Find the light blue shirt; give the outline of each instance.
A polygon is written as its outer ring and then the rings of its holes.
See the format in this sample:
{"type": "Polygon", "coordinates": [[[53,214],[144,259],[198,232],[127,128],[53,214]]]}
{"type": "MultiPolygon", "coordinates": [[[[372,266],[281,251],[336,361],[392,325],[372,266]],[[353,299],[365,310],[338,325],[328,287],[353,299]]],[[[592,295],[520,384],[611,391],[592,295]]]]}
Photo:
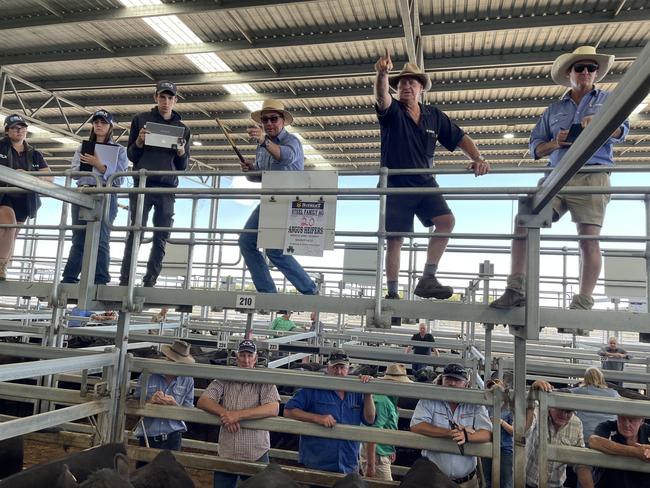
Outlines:
{"type": "Polygon", "coordinates": [[[267,149],[261,146],[257,146],[255,163],[258,171],[302,171],[304,168],[304,154],[301,142],[295,135],[290,133],[283,128],[276,138],[270,139],[275,143],[280,145],[280,159],[276,160],[267,149]]]}
{"type": "MultiPolygon", "coordinates": [[[[559,100],[546,109],[531,133],[529,144],[529,150],[533,159],[540,159],[536,154],[537,146],[555,139],[560,130],[568,130],[572,124],[579,124],[585,116],[592,116],[600,110],[608,97],[609,92],[594,88],[591,92],[585,95],[577,106],[572,99],[569,91],[559,100]]],[[[620,127],[622,132],[619,138],[610,137],[592,156],[584,165],[614,165],[613,156],[613,144],[623,142],[629,131],[629,123],[627,119],[620,127]]],[[[556,167],[571,146],[566,146],[555,150],[549,156],[550,161],[549,166],[556,167]]]]}
{"type": "MultiPolygon", "coordinates": [[[[108,178],[113,174],[117,172],[123,172],[128,170],[128,158],[126,148],[112,141],[111,140],[108,144],[119,146],[118,159],[116,167],[116,171],[112,171],[109,166],[103,175],[98,175],[99,179],[103,185],[106,185],[108,178]]],[[[80,171],[80,166],[81,162],[80,157],[81,145],[76,149],[71,162],[71,167],[72,171],[80,171]]],[[[98,183],[96,177],[86,176],[77,177],[77,186],[89,185],[94,186],[98,183]]],[[[117,187],[121,187],[123,178],[114,178],[112,186],[117,187]]]]}
{"type": "MultiPolygon", "coordinates": [[[[576,414],[582,422],[583,426],[583,437],[586,445],[588,446],[589,437],[593,434],[596,428],[600,423],[612,420],[616,420],[616,415],[611,415],[603,413],[583,411],[576,411],[576,414]]],[[[571,389],[572,393],[586,395],[615,398],[619,398],[620,396],[616,390],[608,388],[600,388],[592,385],[573,388],[571,389]]]]}
{"type": "MultiPolygon", "coordinates": [[[[194,407],[194,379],[191,377],[175,377],[168,383],[163,375],[157,374],[153,374],[149,377],[146,400],[149,400],[156,391],[160,390],[167,395],[173,396],[179,406],[188,407],[194,407]]],[[[179,431],[183,432],[187,431],[186,425],[183,421],[168,419],[144,417],[145,428],[147,437],[152,437],[179,431]]],[[[145,434],[142,429],[142,424],[139,422],[133,434],[138,437],[144,437],[145,434]]],[[[138,380],[135,393],[136,399],[140,397],[142,374],[138,380]]]]}
{"type": "MultiPolygon", "coordinates": [[[[443,428],[450,428],[450,420],[459,425],[472,428],[476,430],[484,429],[492,432],[492,425],[486,406],[480,405],[459,403],[453,413],[449,403],[435,400],[419,400],[413,414],[410,425],[411,427],[424,422],[443,428]]],[[[422,456],[426,457],[437,465],[443,473],[454,479],[465,477],[476,468],[477,460],[475,456],[467,456],[438,452],[427,450],[422,450],[422,456]]]]}

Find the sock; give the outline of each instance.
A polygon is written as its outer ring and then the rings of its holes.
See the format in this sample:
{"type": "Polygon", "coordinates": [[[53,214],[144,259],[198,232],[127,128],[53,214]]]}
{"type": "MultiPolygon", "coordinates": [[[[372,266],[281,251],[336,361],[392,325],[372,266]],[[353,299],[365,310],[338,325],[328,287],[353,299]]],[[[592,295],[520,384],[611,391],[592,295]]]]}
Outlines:
{"type": "Polygon", "coordinates": [[[426,263],[424,269],[424,271],[423,276],[426,277],[435,276],[436,270],[437,272],[438,265],[434,263],[428,264],[430,263],[426,263]]]}
{"type": "Polygon", "coordinates": [[[396,281],[387,281],[388,291],[389,294],[394,295],[398,294],[398,280],[394,280],[396,281]]]}

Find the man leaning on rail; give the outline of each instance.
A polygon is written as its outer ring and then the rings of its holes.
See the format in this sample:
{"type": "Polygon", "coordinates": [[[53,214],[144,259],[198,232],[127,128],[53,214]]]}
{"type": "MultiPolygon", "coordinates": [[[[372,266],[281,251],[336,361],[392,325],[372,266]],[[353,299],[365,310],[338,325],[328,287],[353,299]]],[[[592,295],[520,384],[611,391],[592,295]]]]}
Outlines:
{"type": "MultiPolygon", "coordinates": [[[[583,46],[568,54],[563,54],[555,60],[551,70],[551,77],[559,85],[569,88],[559,101],[547,108],[531,133],[529,149],[534,160],[548,156],[550,168],[558,167],[572,143],[570,133],[572,126],[587,127],[610,94],[596,87],[595,83],[601,80],[613,65],[614,56],[597,53],[595,47],[583,46]]],[[[568,210],[580,236],[599,236],[610,195],[586,194],[582,195],[559,195],[552,200],[553,220],[558,221],[568,210]]],[[[601,254],[598,240],[580,240],[580,292],[574,295],[569,309],[591,310],[594,303],[592,296],[601,268],[601,254]]],[[[513,240],[512,245],[511,271],[508,277],[505,293],[489,305],[494,308],[508,309],[525,305],[525,240],[513,240]]],[[[584,165],[609,167],[613,166],[613,144],[622,143],[629,130],[629,122],[625,121],[590,158],[584,165]]],[[[565,186],[575,186],[610,187],[609,172],[577,173],[565,186]]],[[[523,234],[525,230],[517,225],[515,233],[523,234]]]]}
{"type": "MultiPolygon", "coordinates": [[[[394,67],[387,49],[385,53],[375,64],[376,76],[374,88],[375,104],[380,128],[381,150],[381,166],[391,169],[432,169],[435,146],[437,141],[451,151],[460,148],[471,161],[469,167],[477,177],[486,174],[491,167],[481,156],[473,140],[444,113],[433,106],[420,104],[420,98],[431,86],[431,79],[416,65],[408,62],[399,74],[388,76],[389,71],[394,67]],[[389,88],[396,90],[396,100],[391,96],[389,88]]],[[[423,190],[415,194],[388,195],[386,201],[386,232],[414,232],[413,220],[416,215],[423,226],[436,228],[429,242],[423,276],[418,281],[414,294],[423,298],[447,299],[453,295],[453,287],[442,285],[436,278],[437,267],[448,243],[449,237],[435,237],[439,233],[452,232],[455,222],[453,214],[442,195],[423,190]]],[[[392,236],[387,239],[386,264],[386,273],[388,289],[387,299],[399,299],[398,288],[401,248],[404,237],[392,236]]],[[[437,188],[438,184],[431,174],[389,175],[387,187],[437,188]]]]}
{"type": "MultiPolygon", "coordinates": [[[[267,99],[260,110],[251,113],[251,118],[263,127],[255,126],[248,129],[248,135],[258,143],[254,163],[241,162],[242,172],[261,171],[304,171],[304,154],[301,142],[297,137],[287,131],[285,127],[293,123],[293,116],[286,110],[281,102],[267,99]]],[[[239,238],[239,246],[243,257],[257,291],[264,293],[278,293],[263,255],[257,247],[257,233],[242,233],[239,238]]],[[[267,249],[266,254],[271,261],[301,294],[312,295],[319,293],[317,286],[293,256],[283,254],[282,249],[267,249]]],[[[244,228],[248,230],[259,230],[260,205],[259,204],[248,219],[244,228]]],[[[261,181],[259,177],[247,176],[248,181],[261,181]]]]}

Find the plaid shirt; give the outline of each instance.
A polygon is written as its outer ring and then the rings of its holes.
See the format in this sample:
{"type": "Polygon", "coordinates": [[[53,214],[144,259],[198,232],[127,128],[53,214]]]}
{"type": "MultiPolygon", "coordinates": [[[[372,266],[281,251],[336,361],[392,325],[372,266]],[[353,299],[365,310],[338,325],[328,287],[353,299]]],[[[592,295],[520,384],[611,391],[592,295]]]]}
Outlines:
{"type": "MultiPolygon", "coordinates": [[[[213,380],[203,394],[230,411],[251,408],[280,401],[280,397],[275,385],[213,380]]],[[[219,443],[218,452],[221,457],[246,461],[256,461],[270,449],[270,437],[268,431],[242,428],[236,433],[230,433],[222,427],[219,433],[219,443]]]]}
{"type": "MultiPolygon", "coordinates": [[[[556,431],[549,415],[548,424],[548,432],[546,436],[546,445],[555,444],[566,446],[585,447],[583,436],[583,430],[582,423],[578,417],[574,414],[568,423],[556,431]]],[[[532,487],[538,487],[539,465],[539,445],[538,422],[539,410],[535,407],[533,421],[530,428],[526,434],[526,456],[527,460],[526,475],[526,484],[532,487]]],[[[566,463],[552,462],[548,462],[548,488],[561,488],[566,478],[566,463]]],[[[582,465],[573,465],[574,469],[582,465]]]]}

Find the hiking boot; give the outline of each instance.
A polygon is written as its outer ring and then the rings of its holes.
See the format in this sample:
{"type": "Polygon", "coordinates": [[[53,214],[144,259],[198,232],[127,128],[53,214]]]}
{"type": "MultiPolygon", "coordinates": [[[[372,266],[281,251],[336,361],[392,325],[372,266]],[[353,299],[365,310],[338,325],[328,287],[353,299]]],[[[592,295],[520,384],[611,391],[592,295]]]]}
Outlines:
{"type": "MultiPolygon", "coordinates": [[[[591,310],[594,304],[593,298],[589,296],[581,294],[575,294],[569,307],[570,310],[591,310]]],[[[574,333],[579,336],[589,336],[589,331],[582,329],[575,329],[575,331],[570,330],[562,328],[558,328],[558,332],[563,333],[574,333]]]]}
{"type": "MultiPolygon", "coordinates": [[[[391,318],[391,326],[400,326],[402,325],[401,321],[401,317],[394,316],[392,317],[391,318]]],[[[385,299],[391,299],[400,300],[401,298],[399,294],[397,293],[391,293],[389,292],[385,297],[385,299]]]]}
{"type": "Polygon", "coordinates": [[[6,275],[8,260],[3,259],[1,260],[0,261],[0,281],[5,281],[6,279],[6,275]]]}
{"type": "Polygon", "coordinates": [[[453,294],[453,288],[449,286],[445,286],[440,283],[435,276],[424,276],[420,278],[414,292],[414,294],[422,298],[449,299],[453,294]]]}
{"type": "Polygon", "coordinates": [[[520,307],[525,306],[526,302],[526,298],[523,291],[517,290],[510,288],[506,288],[506,289],[502,296],[490,303],[489,306],[492,308],[508,310],[516,307],[520,307]]]}

